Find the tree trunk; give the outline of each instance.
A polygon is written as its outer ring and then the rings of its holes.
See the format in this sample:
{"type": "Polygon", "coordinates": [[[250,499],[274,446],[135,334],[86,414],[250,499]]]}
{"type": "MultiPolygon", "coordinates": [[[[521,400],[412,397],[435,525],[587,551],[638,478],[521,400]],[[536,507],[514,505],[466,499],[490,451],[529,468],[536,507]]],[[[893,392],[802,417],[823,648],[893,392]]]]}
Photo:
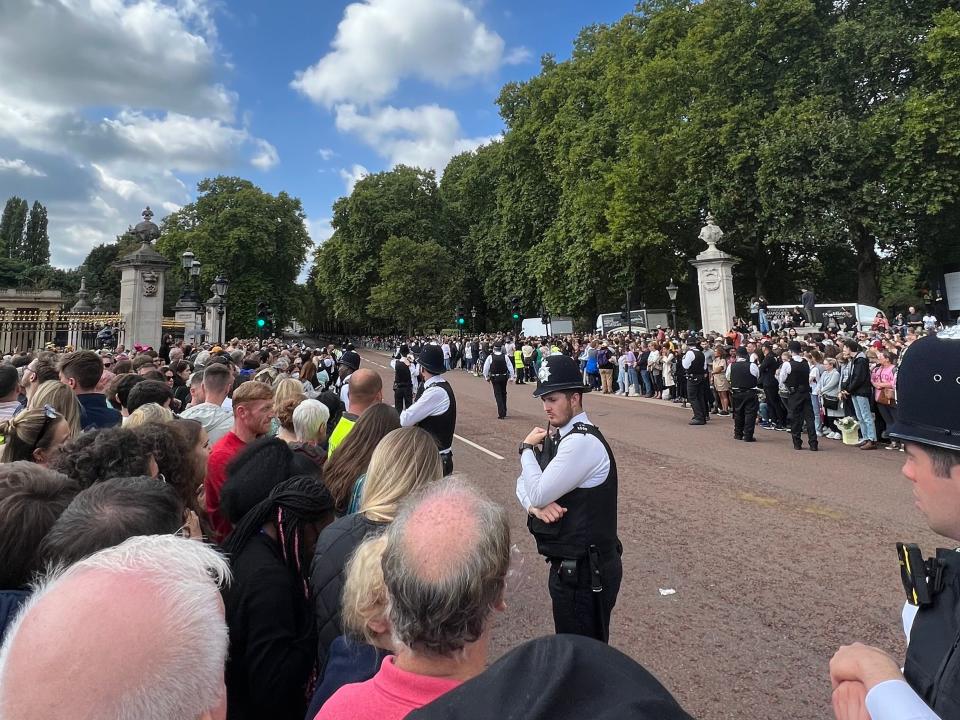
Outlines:
{"type": "Polygon", "coordinates": [[[875,306],[878,304],[880,295],[878,278],[879,264],[875,244],[875,240],[871,233],[858,222],[854,222],[851,226],[851,236],[857,255],[858,287],[857,303],[875,306]]]}

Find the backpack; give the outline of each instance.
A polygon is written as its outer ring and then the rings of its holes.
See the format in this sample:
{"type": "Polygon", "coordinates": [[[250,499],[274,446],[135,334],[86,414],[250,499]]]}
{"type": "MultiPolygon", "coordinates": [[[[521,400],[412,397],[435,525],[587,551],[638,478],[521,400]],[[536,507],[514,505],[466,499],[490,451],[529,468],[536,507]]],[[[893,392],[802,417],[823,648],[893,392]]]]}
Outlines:
{"type": "Polygon", "coordinates": [[[601,348],[597,350],[596,359],[598,367],[606,369],[609,363],[609,350],[601,348]]]}

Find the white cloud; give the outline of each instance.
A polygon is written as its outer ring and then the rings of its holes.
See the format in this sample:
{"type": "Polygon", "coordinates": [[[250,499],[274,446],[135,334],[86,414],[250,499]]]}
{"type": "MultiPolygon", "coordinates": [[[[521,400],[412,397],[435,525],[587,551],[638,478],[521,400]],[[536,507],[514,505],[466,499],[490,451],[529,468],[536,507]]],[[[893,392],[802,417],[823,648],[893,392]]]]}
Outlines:
{"type": "Polygon", "coordinates": [[[479,21],[472,9],[457,0],[363,0],[348,5],[340,22],[330,51],[311,67],[297,73],[291,85],[313,101],[329,107],[342,102],[366,104],[384,100],[396,90],[402,78],[413,77],[442,86],[448,85],[458,78],[483,76],[497,69],[502,61],[504,46],[502,38],[479,21]]]}
{"type": "Polygon", "coordinates": [[[322,160],[327,161],[334,157],[337,153],[333,150],[329,148],[319,148],[317,153],[321,158],[322,160]]]}
{"type": "Polygon", "coordinates": [[[410,108],[397,108],[390,106],[373,110],[370,114],[361,114],[354,105],[341,105],[336,108],[336,126],[339,130],[356,134],[392,164],[402,164],[442,171],[451,157],[461,152],[475,149],[481,145],[496,140],[497,136],[488,136],[469,138],[462,137],[462,129],[456,114],[451,110],[434,104],[410,108]]]}
{"type": "Polygon", "coordinates": [[[340,176],[344,180],[346,188],[346,194],[349,195],[352,191],[356,183],[370,173],[363,165],[358,164],[354,164],[350,169],[344,168],[339,171],[340,176]]]}
{"type": "Polygon", "coordinates": [[[0,158],[18,158],[0,164],[0,195],[17,193],[26,176],[32,184],[29,191],[48,205],[53,262],[63,267],[77,264],[94,244],[108,241],[138,220],[139,212],[149,202],[157,211],[172,212],[191,200],[191,192],[175,173],[202,174],[248,164],[265,171],[280,162],[275,146],[253,135],[236,116],[237,96],[217,80],[227,64],[219,49],[214,14],[220,0],[0,0],[0,59],[0,158]]]}
{"type": "Polygon", "coordinates": [[[503,62],[508,65],[520,65],[529,62],[533,56],[531,51],[527,48],[519,45],[518,47],[512,48],[506,55],[503,62]]]}
{"type": "Polygon", "coordinates": [[[28,177],[46,177],[45,173],[29,165],[22,159],[17,158],[13,159],[7,159],[0,157],[0,172],[6,171],[10,171],[17,174],[28,177]]]}
{"type": "Polygon", "coordinates": [[[257,139],[256,143],[258,150],[257,154],[251,159],[251,164],[263,171],[267,171],[276,166],[279,162],[279,156],[276,148],[267,141],[257,139]]]}
{"type": "Polygon", "coordinates": [[[312,241],[315,246],[321,245],[333,235],[332,218],[328,217],[325,217],[314,220],[307,218],[306,224],[308,232],[312,241]]]}

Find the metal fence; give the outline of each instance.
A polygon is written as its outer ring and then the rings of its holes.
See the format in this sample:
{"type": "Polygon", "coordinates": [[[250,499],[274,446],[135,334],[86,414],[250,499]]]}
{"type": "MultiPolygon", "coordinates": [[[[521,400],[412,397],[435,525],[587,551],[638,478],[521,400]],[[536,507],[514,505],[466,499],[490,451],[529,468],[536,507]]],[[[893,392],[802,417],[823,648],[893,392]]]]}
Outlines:
{"type": "MultiPolygon", "coordinates": [[[[48,311],[33,309],[22,309],[12,310],[0,308],[0,353],[31,350],[36,351],[44,349],[49,343],[61,349],[69,345],[76,349],[95,349],[99,347],[98,334],[104,325],[117,330],[117,337],[123,337],[124,322],[119,314],[111,313],[48,311]]],[[[162,326],[164,332],[182,338],[184,331],[184,324],[173,319],[164,318],[162,326]]]]}

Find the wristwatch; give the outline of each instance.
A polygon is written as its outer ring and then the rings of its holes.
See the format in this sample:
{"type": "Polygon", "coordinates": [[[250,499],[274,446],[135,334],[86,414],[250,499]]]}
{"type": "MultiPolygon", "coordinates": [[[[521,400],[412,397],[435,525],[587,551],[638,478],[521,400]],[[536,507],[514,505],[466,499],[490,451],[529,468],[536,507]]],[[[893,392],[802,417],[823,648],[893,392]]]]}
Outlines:
{"type": "Polygon", "coordinates": [[[529,443],[521,442],[518,451],[521,456],[525,449],[535,450],[535,446],[529,443]]]}

